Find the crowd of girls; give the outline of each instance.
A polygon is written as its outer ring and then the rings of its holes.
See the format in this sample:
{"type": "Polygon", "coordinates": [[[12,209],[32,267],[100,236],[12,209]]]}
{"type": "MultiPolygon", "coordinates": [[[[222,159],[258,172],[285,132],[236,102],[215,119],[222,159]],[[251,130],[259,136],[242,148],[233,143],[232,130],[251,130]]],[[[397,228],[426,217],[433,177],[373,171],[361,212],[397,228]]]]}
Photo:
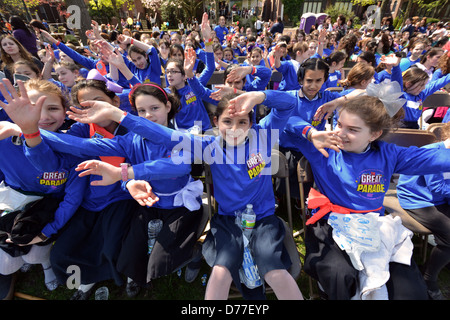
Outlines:
{"type": "MultiPolygon", "coordinates": [[[[118,286],[125,284],[127,296],[134,297],[153,280],[185,267],[185,281],[195,281],[203,259],[211,268],[204,299],[227,299],[233,282],[246,299],[265,299],[265,285],[250,289],[240,279],[244,246],[249,248],[262,281],[271,287],[278,299],[303,300],[303,294],[289,270],[293,262],[285,245],[285,224],[276,216],[277,198],[284,188],[273,188],[271,154],[278,147],[288,159],[293,183],[298,162],[302,156],[310,162],[315,182],[305,190],[312,216],[306,222],[304,271],[317,281],[328,299],[443,299],[437,283],[438,272],[450,262],[448,241],[449,211],[450,134],[448,124],[443,127],[442,141],[423,148],[397,146],[382,140],[392,130],[400,127],[418,130],[425,99],[450,83],[450,52],[443,41],[433,42],[419,31],[403,35],[384,30],[377,34],[329,26],[306,34],[300,31],[293,35],[271,34],[266,29],[256,34],[223,24],[212,30],[206,12],[199,27],[189,32],[139,34],[102,32],[95,20],[87,34],[90,45],[83,50],[56,38],[44,28],[34,28],[43,46],[34,56],[11,34],[0,37],[4,77],[0,85],[0,211],[0,298],[9,298],[16,271],[41,264],[49,291],[69,281],[68,267],[75,265],[80,268],[80,284],[71,299],[88,300],[97,283],[110,279],[118,286]],[[384,211],[383,200],[394,174],[402,174],[397,188],[401,205],[435,234],[437,242],[423,276],[412,257],[411,232],[384,211]],[[200,164],[208,164],[212,173],[213,193],[219,211],[211,217],[209,231],[201,246],[198,240],[207,223],[202,201],[204,186],[197,176],[203,173],[200,164]],[[376,250],[359,245],[360,229],[341,226],[354,217],[368,222],[367,232],[376,239],[376,250]],[[251,203],[257,217],[249,240],[236,223],[236,212],[242,211],[251,203]],[[31,212],[41,220],[21,238],[13,218],[31,212]],[[154,244],[149,245],[149,225],[155,222],[163,223],[154,244]],[[223,83],[210,84],[211,76],[223,73],[223,83]],[[279,72],[282,80],[271,84],[273,72],[279,72]]],[[[448,122],[448,111],[430,115],[433,122],[448,122]]],[[[298,183],[291,184],[291,195],[299,197],[298,183]]]]}

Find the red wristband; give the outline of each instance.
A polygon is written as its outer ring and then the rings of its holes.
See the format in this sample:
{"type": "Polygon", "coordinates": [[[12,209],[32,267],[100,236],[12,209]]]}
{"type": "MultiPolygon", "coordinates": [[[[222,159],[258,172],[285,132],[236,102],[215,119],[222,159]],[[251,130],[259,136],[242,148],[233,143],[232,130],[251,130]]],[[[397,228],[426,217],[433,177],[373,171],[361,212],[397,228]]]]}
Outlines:
{"type": "Polygon", "coordinates": [[[234,93],[236,94],[237,93],[237,89],[235,87],[234,89],[234,93]]]}
{"type": "Polygon", "coordinates": [[[56,46],[59,46],[60,45],[60,41],[57,41],[56,44],[56,46]]]}
{"type": "Polygon", "coordinates": [[[24,138],[27,139],[32,139],[40,136],[40,131],[37,131],[37,132],[30,134],[23,134],[24,138]]]}
{"type": "Polygon", "coordinates": [[[131,38],[130,43],[132,45],[134,41],[134,38],[131,38]]]}
{"type": "Polygon", "coordinates": [[[252,69],[251,75],[254,75],[256,72],[257,71],[255,66],[253,66],[252,69]]]}

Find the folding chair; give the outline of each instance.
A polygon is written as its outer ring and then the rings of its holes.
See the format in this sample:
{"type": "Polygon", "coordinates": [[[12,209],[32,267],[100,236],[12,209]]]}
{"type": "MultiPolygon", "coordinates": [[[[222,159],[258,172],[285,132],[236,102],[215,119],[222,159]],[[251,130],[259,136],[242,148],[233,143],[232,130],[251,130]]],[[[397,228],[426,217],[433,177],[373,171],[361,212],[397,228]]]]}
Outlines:
{"type": "Polygon", "coordinates": [[[289,169],[288,162],[285,155],[277,149],[272,149],[271,157],[272,169],[272,177],[277,178],[284,179],[286,191],[285,199],[286,197],[286,206],[288,218],[288,224],[293,232],[293,224],[292,213],[291,200],[289,180],[289,169]]]}
{"type": "MultiPolygon", "coordinates": [[[[402,208],[398,200],[395,179],[390,184],[389,188],[385,196],[383,204],[387,213],[400,217],[403,225],[421,238],[421,254],[422,262],[426,261],[428,235],[432,233],[430,230],[418,222],[402,208]]],[[[383,140],[387,142],[394,143],[398,145],[406,147],[413,146],[422,147],[422,146],[436,142],[436,136],[432,133],[428,131],[415,129],[399,129],[389,133],[383,140]]]]}
{"type": "MultiPolygon", "coordinates": [[[[300,158],[297,164],[297,174],[299,186],[300,202],[300,206],[302,222],[303,228],[299,231],[294,234],[294,238],[301,234],[305,235],[306,228],[307,210],[306,203],[305,190],[304,185],[307,183],[313,183],[314,179],[312,171],[311,166],[308,160],[304,156],[300,158]]],[[[311,276],[307,275],[308,277],[310,298],[315,299],[320,296],[314,292],[313,285],[313,280],[311,276]]],[[[306,255],[300,254],[304,260],[306,255]]]]}
{"type": "MultiPolygon", "coordinates": [[[[450,94],[445,92],[439,91],[437,91],[431,95],[426,98],[423,102],[422,107],[422,111],[426,108],[430,108],[434,109],[438,107],[446,106],[450,107],[450,94]]],[[[422,114],[420,118],[420,128],[424,127],[423,126],[424,116],[424,112],[422,112],[422,114]]]]}
{"type": "Polygon", "coordinates": [[[207,84],[208,85],[223,85],[224,83],[224,71],[214,71],[213,75],[212,75],[207,84]]]}
{"type": "Polygon", "coordinates": [[[432,123],[427,127],[427,131],[433,133],[436,137],[437,141],[441,141],[441,133],[442,127],[446,124],[444,123],[432,123]]]}

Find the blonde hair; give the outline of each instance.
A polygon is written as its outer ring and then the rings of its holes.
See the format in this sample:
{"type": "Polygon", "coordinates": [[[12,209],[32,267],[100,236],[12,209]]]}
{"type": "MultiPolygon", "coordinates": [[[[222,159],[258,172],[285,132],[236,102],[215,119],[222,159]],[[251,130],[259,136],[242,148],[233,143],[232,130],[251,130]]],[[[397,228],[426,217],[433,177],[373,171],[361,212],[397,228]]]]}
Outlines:
{"type": "Polygon", "coordinates": [[[68,110],[69,106],[68,100],[65,98],[59,87],[55,84],[47,80],[35,79],[31,79],[25,82],[25,87],[27,91],[34,90],[48,94],[53,94],[57,96],[61,99],[61,104],[65,110],[68,110]]]}
{"type": "Polygon", "coordinates": [[[340,115],[344,111],[345,111],[359,116],[369,128],[371,132],[383,131],[379,138],[376,140],[380,140],[388,134],[391,129],[398,128],[400,122],[404,116],[404,110],[402,107],[391,119],[382,101],[376,97],[368,96],[359,96],[350,99],[343,105],[339,112],[340,115]]]}

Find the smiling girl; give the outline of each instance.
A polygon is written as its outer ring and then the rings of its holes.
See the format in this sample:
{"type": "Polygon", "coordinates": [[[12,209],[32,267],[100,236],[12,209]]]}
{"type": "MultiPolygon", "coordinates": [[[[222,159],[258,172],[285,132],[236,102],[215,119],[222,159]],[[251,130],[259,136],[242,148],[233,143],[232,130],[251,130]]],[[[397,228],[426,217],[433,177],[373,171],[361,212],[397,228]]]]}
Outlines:
{"type": "MultiPolygon", "coordinates": [[[[42,130],[57,132],[64,122],[67,103],[57,86],[47,81],[32,79],[25,83],[19,82],[20,95],[6,79],[0,86],[0,90],[7,100],[0,104],[9,114],[12,119],[18,120],[15,124],[8,122],[0,122],[0,127],[10,126],[9,134],[5,130],[0,141],[0,177],[3,181],[1,186],[2,194],[9,194],[0,203],[0,210],[10,211],[10,213],[2,215],[2,234],[0,244],[0,276],[1,280],[0,292],[5,293],[5,286],[12,283],[12,274],[18,270],[25,264],[39,264],[43,266],[46,286],[50,290],[54,290],[58,285],[50,260],[50,252],[52,248],[52,242],[57,239],[62,229],[78,208],[82,200],[82,195],[87,183],[86,179],[78,179],[74,170],[75,160],[69,156],[63,157],[56,169],[37,169],[24,153],[24,145],[35,141],[42,130]],[[14,218],[26,203],[33,203],[42,208],[42,212],[34,211],[33,214],[39,216],[45,224],[35,233],[25,232],[25,227],[21,238],[10,234],[6,237],[4,231],[11,233],[11,229],[4,229],[10,216],[14,218]],[[29,110],[32,104],[40,107],[38,111],[27,115],[33,115],[32,127],[25,128],[21,122],[24,109],[29,110]],[[14,199],[28,198],[23,204],[15,203],[14,199]]],[[[45,158],[50,167],[56,163],[53,158],[45,158]]],[[[6,298],[0,295],[0,299],[6,298]]]]}
{"type": "MultiPolygon", "coordinates": [[[[114,113],[100,113],[95,117],[73,109],[79,121],[94,121],[98,117],[119,121],[132,131],[159,145],[169,148],[177,147],[186,152],[192,143],[200,149],[201,153],[186,154],[189,164],[199,159],[205,160],[211,167],[215,196],[219,204],[219,213],[214,216],[211,222],[211,230],[204,242],[203,252],[206,260],[213,268],[205,294],[205,299],[227,299],[232,280],[246,298],[263,298],[262,287],[251,291],[241,284],[238,270],[242,264],[243,246],[242,230],[235,223],[235,211],[244,209],[248,203],[252,203],[256,216],[256,222],[249,244],[260,274],[274,290],[279,299],[302,299],[301,293],[295,281],[287,270],[291,262],[284,246],[285,227],[275,215],[275,205],[270,170],[271,165],[270,161],[271,151],[277,140],[272,134],[283,128],[294,107],[279,103],[259,124],[252,123],[251,111],[255,105],[253,100],[243,105],[236,99],[223,98],[219,103],[213,119],[221,134],[217,137],[208,136],[198,137],[186,133],[176,132],[166,127],[129,114],[125,115],[113,109],[114,113]],[[259,163],[263,169],[256,174],[247,163],[259,163]],[[182,139],[181,143],[172,138],[173,134],[182,139]],[[224,180],[231,183],[224,184],[224,180]]],[[[176,157],[172,152],[172,161],[176,157]]]]}
{"type": "MultiPolygon", "coordinates": [[[[349,255],[355,253],[344,250],[335,243],[332,237],[332,228],[327,221],[329,211],[340,213],[362,213],[373,212],[383,216],[383,200],[393,173],[418,174],[447,171],[450,164],[449,160],[450,150],[430,150],[414,147],[406,148],[380,141],[396,124],[402,116],[401,102],[394,108],[384,105],[378,97],[364,96],[350,99],[342,107],[340,111],[338,125],[334,132],[307,131],[305,138],[298,140],[297,147],[309,161],[314,174],[315,183],[322,197],[334,205],[333,209],[324,209],[319,211],[322,205],[313,204],[316,196],[311,193],[308,202],[309,209],[314,209],[312,219],[307,222],[305,271],[319,282],[330,299],[349,299],[359,293],[364,296],[359,285],[362,274],[370,274],[370,270],[357,268],[354,259],[349,259],[349,255]],[[377,187],[372,184],[370,188],[364,188],[368,181],[367,175],[372,175],[380,178],[371,180],[377,187]],[[322,138],[335,140],[324,147],[322,138]]],[[[426,288],[419,270],[411,259],[411,250],[403,261],[389,262],[378,267],[390,273],[386,284],[388,299],[427,299],[426,288]]],[[[287,125],[286,131],[297,131],[294,125],[287,125]]],[[[377,88],[372,91],[381,90],[377,88]]]]}
{"type": "MultiPolygon", "coordinates": [[[[121,245],[117,249],[117,254],[111,262],[117,270],[128,277],[127,294],[132,297],[139,292],[139,288],[150,281],[173,272],[190,260],[197,240],[197,232],[203,219],[200,197],[203,191],[202,182],[193,180],[190,174],[191,164],[176,164],[172,162],[170,149],[162,145],[153,143],[137,135],[131,133],[123,136],[117,136],[113,139],[82,139],[75,137],[46,135],[44,141],[49,144],[55,151],[69,153],[84,157],[99,155],[107,157],[123,157],[125,165],[114,166],[104,161],[90,160],[80,165],[80,170],[106,168],[110,174],[91,184],[95,186],[106,186],[122,182],[122,188],[131,194],[144,207],[132,211],[122,213],[130,217],[122,221],[121,231],[114,236],[121,245]],[[163,226],[149,260],[147,227],[149,220],[158,219],[163,220],[163,226]],[[139,194],[143,194],[152,189],[158,198],[157,202],[146,197],[140,199],[139,194]],[[151,204],[152,208],[144,208],[151,204]]],[[[153,122],[163,126],[170,126],[170,122],[179,107],[179,101],[175,96],[167,94],[162,87],[152,83],[135,86],[130,94],[130,103],[135,108],[140,118],[146,122],[153,122]]],[[[89,116],[91,121],[82,121],[87,123],[116,120],[124,117],[124,112],[106,101],[92,100],[81,103],[85,109],[81,110],[73,107],[71,115],[74,120],[84,120],[79,115],[89,116]]],[[[98,175],[98,171],[93,170],[84,174],[98,175]]]]}

